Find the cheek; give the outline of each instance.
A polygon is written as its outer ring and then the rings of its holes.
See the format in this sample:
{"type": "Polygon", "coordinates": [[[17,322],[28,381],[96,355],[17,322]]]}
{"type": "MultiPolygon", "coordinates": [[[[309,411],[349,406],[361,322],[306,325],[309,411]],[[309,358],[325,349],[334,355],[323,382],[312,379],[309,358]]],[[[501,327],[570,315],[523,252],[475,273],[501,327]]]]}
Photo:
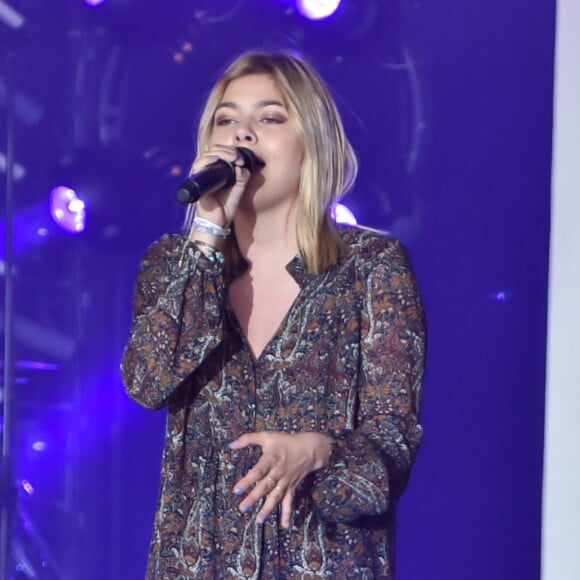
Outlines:
{"type": "Polygon", "coordinates": [[[211,134],[210,141],[211,144],[221,144],[226,145],[230,143],[232,139],[232,130],[230,126],[216,126],[213,130],[211,134]]]}
{"type": "Polygon", "coordinates": [[[303,163],[304,159],[304,152],[302,146],[299,145],[294,148],[293,154],[293,163],[296,169],[296,172],[300,175],[302,172],[303,163]]]}
{"type": "Polygon", "coordinates": [[[303,148],[301,143],[295,139],[289,139],[283,143],[281,147],[281,152],[287,159],[289,163],[293,165],[297,165],[301,166],[303,158],[303,148]]]}

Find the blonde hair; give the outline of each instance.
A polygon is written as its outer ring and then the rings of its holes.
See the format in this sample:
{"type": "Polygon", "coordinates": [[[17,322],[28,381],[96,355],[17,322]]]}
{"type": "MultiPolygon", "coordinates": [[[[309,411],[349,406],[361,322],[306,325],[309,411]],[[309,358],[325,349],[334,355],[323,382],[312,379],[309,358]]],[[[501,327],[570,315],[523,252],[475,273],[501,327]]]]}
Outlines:
{"type": "MultiPolygon", "coordinates": [[[[341,118],[335,103],[324,81],[311,65],[301,58],[284,53],[247,52],[238,57],[224,72],[213,87],[201,116],[198,133],[197,147],[199,152],[208,150],[211,140],[215,112],[229,84],[236,79],[252,74],[264,74],[272,77],[282,94],[291,121],[295,126],[304,148],[304,154],[297,200],[297,240],[299,249],[310,273],[322,273],[337,262],[341,242],[335,226],[332,214],[333,207],[354,183],[358,166],[354,151],[346,136],[341,118]]],[[[189,210],[187,219],[191,222],[193,210],[189,210]]],[[[232,256],[230,243],[225,255],[232,256]]]]}

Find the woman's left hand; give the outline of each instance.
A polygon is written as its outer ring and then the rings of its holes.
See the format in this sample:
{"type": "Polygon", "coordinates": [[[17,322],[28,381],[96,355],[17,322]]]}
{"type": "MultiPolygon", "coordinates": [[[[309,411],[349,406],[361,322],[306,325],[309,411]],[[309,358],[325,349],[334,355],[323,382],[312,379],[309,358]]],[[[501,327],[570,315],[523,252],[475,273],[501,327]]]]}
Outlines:
{"type": "Polygon", "coordinates": [[[293,496],[298,485],[308,474],[325,466],[328,462],[332,447],[331,439],[325,435],[313,432],[290,434],[275,432],[245,433],[229,445],[235,450],[257,445],[261,447],[262,455],[254,467],[235,485],[234,492],[239,495],[249,492],[240,504],[239,509],[243,512],[248,512],[260,498],[265,497],[264,503],[256,517],[262,524],[278,505],[282,507],[281,525],[288,529],[293,508],[293,496]]]}

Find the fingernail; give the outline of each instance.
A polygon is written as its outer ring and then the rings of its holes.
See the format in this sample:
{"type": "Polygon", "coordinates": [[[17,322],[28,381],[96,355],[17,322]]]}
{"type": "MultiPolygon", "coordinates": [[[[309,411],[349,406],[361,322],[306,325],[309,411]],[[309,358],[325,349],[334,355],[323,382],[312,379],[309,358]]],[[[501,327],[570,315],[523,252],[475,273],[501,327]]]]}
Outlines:
{"type": "Polygon", "coordinates": [[[258,517],[257,520],[259,524],[264,524],[268,516],[262,515],[258,517]]]}
{"type": "Polygon", "coordinates": [[[234,490],[234,493],[237,495],[239,495],[243,494],[245,490],[244,489],[242,486],[236,486],[234,490]]]}
{"type": "Polygon", "coordinates": [[[243,513],[247,513],[251,508],[251,505],[247,504],[242,504],[241,509],[241,510],[243,513]]]}

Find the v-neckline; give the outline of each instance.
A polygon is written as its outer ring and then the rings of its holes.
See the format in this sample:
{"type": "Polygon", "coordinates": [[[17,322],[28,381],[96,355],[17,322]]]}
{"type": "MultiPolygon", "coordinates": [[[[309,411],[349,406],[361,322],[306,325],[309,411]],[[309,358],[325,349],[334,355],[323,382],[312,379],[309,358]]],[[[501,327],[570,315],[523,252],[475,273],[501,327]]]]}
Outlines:
{"type": "Polygon", "coordinates": [[[227,311],[232,325],[244,344],[251,358],[253,363],[259,363],[263,356],[279,339],[288,325],[288,322],[300,299],[303,293],[303,288],[301,288],[287,310],[274,332],[264,345],[259,353],[254,352],[249,340],[242,328],[237,316],[233,309],[228,292],[227,299],[227,311]]]}
{"type": "Polygon", "coordinates": [[[288,324],[289,319],[301,298],[307,285],[317,275],[307,271],[306,265],[299,255],[295,255],[286,265],[285,268],[288,273],[294,280],[298,286],[298,292],[281,318],[278,325],[259,353],[254,352],[247,335],[242,329],[242,326],[234,309],[231,301],[229,289],[236,279],[244,275],[249,267],[249,263],[240,255],[238,264],[231,270],[227,282],[227,311],[234,328],[241,338],[253,361],[258,362],[266,352],[270,350],[283,333],[288,324]]]}

